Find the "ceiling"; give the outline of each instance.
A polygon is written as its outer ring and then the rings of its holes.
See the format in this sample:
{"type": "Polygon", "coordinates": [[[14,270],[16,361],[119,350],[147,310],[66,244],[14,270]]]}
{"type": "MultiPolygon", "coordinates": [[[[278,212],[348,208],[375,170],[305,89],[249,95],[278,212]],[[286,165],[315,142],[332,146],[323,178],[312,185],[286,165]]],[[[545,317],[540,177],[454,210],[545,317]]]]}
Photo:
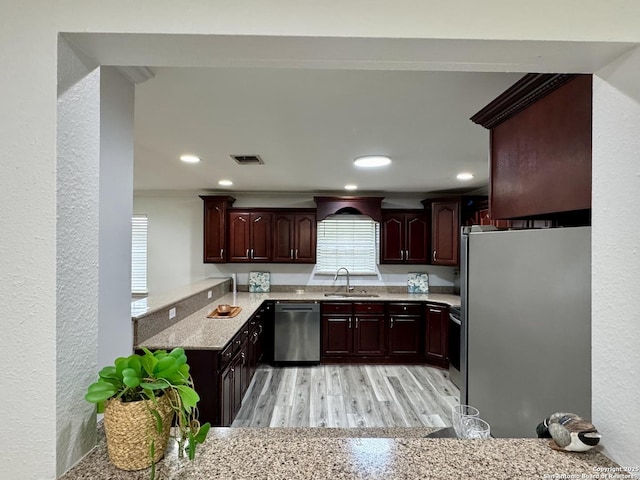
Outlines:
{"type": "Polygon", "coordinates": [[[136,190],[223,190],[217,182],[222,179],[233,180],[230,191],[273,192],[283,191],[344,192],[345,184],[357,184],[359,192],[415,192],[426,193],[461,189],[473,190],[488,184],[488,132],[468,119],[472,115],[521,77],[522,73],[441,72],[284,68],[163,68],[154,68],[155,77],[137,86],[135,102],[135,165],[134,185],[136,190]],[[353,165],[353,158],[368,154],[388,155],[393,159],[392,165],[378,169],[362,170],[353,165]],[[264,165],[246,166],[235,164],[231,154],[258,154],[264,161],[264,165]],[[178,159],[184,153],[199,155],[202,160],[197,164],[185,164],[178,159]],[[473,173],[474,179],[464,184],[455,178],[461,170],[473,173]]]}
{"type": "Polygon", "coordinates": [[[148,35],[92,33],[65,33],[65,38],[96,65],[151,65],[156,77],[136,85],[135,113],[134,186],[136,190],[176,190],[225,191],[216,183],[222,178],[234,181],[228,192],[342,192],[347,183],[357,184],[360,192],[409,192],[423,194],[480,189],[488,184],[488,132],[468,119],[527,72],[594,72],[632,48],[632,44],[604,42],[515,41],[208,35],[148,35]],[[367,154],[386,154],[393,158],[392,166],[374,171],[356,170],[351,163],[355,157],[367,154]],[[259,154],[265,162],[262,166],[240,166],[231,161],[230,154],[259,154]],[[177,158],[184,153],[198,154],[203,160],[194,166],[181,163],[177,158]],[[454,176],[463,169],[476,175],[472,181],[462,185],[454,176]]]}

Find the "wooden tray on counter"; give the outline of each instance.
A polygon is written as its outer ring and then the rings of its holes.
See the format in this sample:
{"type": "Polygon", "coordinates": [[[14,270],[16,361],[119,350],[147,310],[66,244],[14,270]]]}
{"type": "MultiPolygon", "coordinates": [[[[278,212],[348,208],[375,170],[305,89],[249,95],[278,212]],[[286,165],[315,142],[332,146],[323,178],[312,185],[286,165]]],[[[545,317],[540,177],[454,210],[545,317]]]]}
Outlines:
{"type": "Polygon", "coordinates": [[[226,313],[220,313],[217,308],[207,315],[207,318],[230,318],[234,317],[238,315],[242,309],[242,307],[238,306],[232,306],[230,312],[226,313]]]}

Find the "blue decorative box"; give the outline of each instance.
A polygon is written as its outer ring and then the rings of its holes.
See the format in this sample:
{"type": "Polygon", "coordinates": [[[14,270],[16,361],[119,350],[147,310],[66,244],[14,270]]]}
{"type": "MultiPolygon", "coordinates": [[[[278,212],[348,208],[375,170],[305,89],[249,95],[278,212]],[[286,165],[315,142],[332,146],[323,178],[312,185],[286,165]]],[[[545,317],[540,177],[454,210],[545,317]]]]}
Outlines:
{"type": "Polygon", "coordinates": [[[428,273],[408,273],[408,294],[429,294],[429,286],[428,273]]]}
{"type": "Polygon", "coordinates": [[[270,292],[270,272],[249,272],[249,293],[266,293],[270,292]]]}

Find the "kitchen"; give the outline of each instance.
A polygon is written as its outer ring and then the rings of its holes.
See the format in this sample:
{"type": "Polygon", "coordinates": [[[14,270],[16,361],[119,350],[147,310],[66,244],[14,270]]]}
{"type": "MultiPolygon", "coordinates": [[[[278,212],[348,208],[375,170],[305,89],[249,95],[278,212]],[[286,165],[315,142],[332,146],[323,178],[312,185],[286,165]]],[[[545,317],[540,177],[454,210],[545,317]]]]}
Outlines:
{"type": "MultiPolygon", "coordinates": [[[[168,290],[199,278],[188,274],[225,278],[235,274],[246,292],[249,271],[269,271],[274,288],[286,286],[318,291],[343,288],[344,278],[334,279],[335,266],[328,275],[317,274],[315,263],[252,263],[228,262],[202,263],[203,210],[202,191],[167,191],[166,187],[190,181],[195,188],[205,177],[233,179],[235,184],[212,194],[233,196],[233,211],[259,207],[263,209],[316,208],[314,193],[334,192],[338,195],[383,196],[382,212],[392,208],[426,212],[422,201],[427,195],[416,186],[428,182],[436,192],[451,184],[455,190],[475,190],[482,179],[465,183],[454,179],[462,165],[477,166],[479,176],[485,178],[487,174],[483,151],[487,149],[487,136],[468,120],[469,113],[516,79],[520,75],[475,75],[442,73],[380,72],[267,70],[251,76],[241,69],[207,69],[195,73],[185,69],[159,69],[156,77],[138,86],[138,114],[142,144],[150,146],[159,142],[167,152],[177,149],[181,138],[195,135],[190,131],[205,119],[222,132],[207,137],[209,153],[199,164],[184,164],[165,153],[151,154],[140,146],[142,160],[136,178],[144,188],[137,189],[134,199],[134,214],[147,214],[149,221],[149,290],[168,290]],[[353,155],[373,136],[403,152],[404,158],[394,158],[392,165],[376,170],[354,169],[346,155],[353,155]],[[228,154],[256,142],[267,142],[260,153],[265,165],[237,165],[228,154]],[[336,137],[330,144],[331,154],[313,144],[292,149],[290,140],[274,146],[265,140],[278,136],[279,131],[292,131],[293,143],[316,142],[309,128],[321,138],[336,137]],[[460,147],[445,154],[441,144],[423,136],[416,142],[409,142],[410,131],[418,125],[432,125],[435,137],[447,136],[446,145],[456,144],[460,147]],[[419,158],[428,155],[434,175],[418,178],[412,172],[420,168],[419,158]],[[343,186],[349,176],[360,183],[358,192],[344,191],[343,186]],[[301,165],[297,158],[298,149],[312,152],[308,163],[301,165]],[[190,98],[203,84],[209,87],[198,102],[190,98]],[[463,95],[473,107],[467,107],[451,100],[463,95]],[[473,145],[455,141],[460,136],[471,137],[473,145]],[[290,121],[307,117],[301,126],[290,121]],[[274,188],[279,191],[250,192],[259,189],[274,188]],[[253,103],[248,106],[243,99],[249,94],[253,103]],[[269,114],[274,118],[267,123],[262,119],[269,114]],[[160,118],[158,112],[174,111],[160,118]],[[163,93],[168,89],[174,92],[170,97],[163,93]],[[237,131],[242,118],[244,129],[237,131]],[[374,115],[379,110],[387,115],[374,115]]],[[[350,275],[351,285],[356,292],[378,288],[407,292],[407,273],[428,271],[430,293],[453,293],[457,267],[432,265],[424,259],[413,264],[381,262],[370,276],[350,275]]]]}
{"type": "MultiPolygon", "coordinates": [[[[194,330],[198,328],[196,325],[192,325],[194,326],[188,328],[188,330],[194,330]]],[[[436,258],[435,251],[434,253],[433,260],[437,259],[436,258]]],[[[365,283],[361,285],[368,287],[370,286],[365,283]]],[[[347,285],[349,285],[349,277],[347,277],[347,285]]],[[[302,284],[301,286],[303,287],[309,285],[307,284],[302,284]]],[[[277,265],[271,267],[276,267],[276,272],[277,270],[277,265]]],[[[337,277],[337,274],[335,279],[334,277],[334,282],[337,277]]],[[[403,279],[404,282],[406,282],[406,279],[403,279]]],[[[234,267],[236,266],[232,265],[230,266],[234,267]]],[[[325,198],[327,197],[323,197],[321,198],[325,198]]],[[[206,253],[205,251],[205,255],[206,257],[206,253]]],[[[315,200],[318,201],[318,199],[315,200]]],[[[263,205],[260,206],[263,207],[263,205]]],[[[206,202],[206,197],[205,200],[206,202]]],[[[206,230],[206,225],[205,228],[206,230]]],[[[235,273],[237,272],[232,272],[235,273]]]]}
{"type": "MultiPolygon", "coordinates": [[[[612,343],[607,340],[608,337],[605,330],[606,322],[597,319],[607,317],[603,308],[605,303],[610,306],[621,305],[626,302],[624,295],[618,297],[615,293],[620,286],[619,282],[621,274],[626,279],[625,268],[615,269],[615,265],[608,267],[603,264],[604,257],[596,255],[594,261],[595,268],[593,277],[603,279],[610,278],[611,282],[607,281],[599,282],[599,292],[605,292],[607,295],[607,300],[605,301],[600,293],[599,300],[593,304],[598,308],[594,315],[594,322],[599,327],[594,345],[594,351],[597,357],[597,352],[602,352],[605,359],[610,357],[604,354],[604,350],[608,350],[604,345],[621,345],[618,340],[622,340],[622,344],[626,344],[626,339],[619,339],[612,343]],[[619,299],[623,303],[619,303],[617,300],[609,303],[612,299],[619,299]],[[616,281],[618,281],[618,286],[614,286],[616,281]],[[612,272],[610,277],[607,272],[612,272]],[[598,310],[603,316],[598,315],[598,310]],[[615,270],[616,274],[612,274],[615,270]],[[611,298],[608,295],[613,295],[611,298]]],[[[32,115],[36,116],[34,110],[36,103],[41,110],[38,110],[38,116],[44,118],[55,118],[53,111],[54,107],[51,102],[45,99],[46,93],[50,95],[51,88],[39,88],[49,81],[44,78],[52,78],[56,75],[50,71],[55,71],[55,59],[51,57],[50,52],[51,48],[47,49],[48,59],[40,42],[33,42],[33,44],[25,45],[27,51],[33,51],[38,59],[42,61],[41,65],[48,73],[48,75],[36,75],[33,81],[39,85],[35,88],[28,88],[25,86],[24,90],[29,90],[28,97],[22,90],[18,89],[20,102],[24,100],[24,104],[21,104],[22,107],[27,106],[24,108],[16,108],[12,115],[24,120],[27,122],[32,115]]],[[[618,191],[617,187],[610,189],[611,195],[603,190],[608,183],[603,183],[603,178],[609,178],[613,176],[613,172],[609,172],[609,167],[604,168],[604,158],[608,158],[606,154],[604,156],[601,149],[599,152],[599,160],[595,164],[597,168],[596,175],[597,180],[594,185],[599,188],[594,188],[594,196],[602,195],[606,200],[607,206],[612,208],[617,205],[623,207],[621,211],[625,212],[624,207],[629,197],[623,202],[618,202],[613,192],[618,191]]],[[[16,214],[7,212],[9,220],[16,221],[18,224],[26,227],[25,232],[39,235],[43,235],[49,239],[51,236],[50,229],[46,228],[42,229],[39,223],[37,230],[26,225],[27,221],[20,221],[20,215],[24,219],[29,218],[33,218],[33,215],[40,216],[44,216],[49,215],[48,211],[43,211],[40,204],[36,212],[35,205],[33,211],[26,207],[15,210],[16,214]]],[[[594,374],[594,395],[598,400],[597,404],[599,407],[595,410],[602,419],[599,423],[608,424],[608,421],[604,421],[604,418],[616,418],[615,414],[612,416],[601,413],[604,405],[609,403],[605,400],[606,396],[605,393],[607,388],[605,379],[609,376],[601,372],[597,375],[594,374]]],[[[33,143],[27,141],[23,142],[24,150],[30,153],[29,157],[37,159],[37,165],[42,166],[42,171],[53,171],[49,164],[54,160],[45,162],[44,158],[51,159],[55,159],[55,148],[48,146],[45,153],[37,150],[33,143]],[[30,154],[35,153],[35,155],[30,154]]],[[[51,337],[51,328],[28,329],[28,338],[21,334],[12,326],[11,333],[12,338],[20,339],[25,338],[25,341],[16,342],[16,345],[23,346],[27,343],[34,343],[39,347],[44,342],[43,338],[47,336],[51,337]]],[[[52,280],[43,281],[46,285],[41,289],[35,290],[44,292],[36,296],[41,300],[47,300],[43,302],[37,301],[33,305],[45,305],[45,307],[36,309],[39,326],[43,318],[47,319],[47,324],[50,324],[51,316],[50,312],[45,308],[48,303],[50,304],[49,298],[52,292],[55,288],[49,288],[52,280]]],[[[85,31],[85,28],[81,26],[84,13],[73,14],[72,18],[58,21],[56,18],[55,22],[57,26],[64,25],[59,29],[62,31],[85,31]],[[77,18],[81,18],[80,22],[77,18]]],[[[601,210],[597,209],[594,214],[600,228],[608,226],[612,227],[611,232],[627,231],[620,222],[616,223],[613,218],[608,221],[601,210]]],[[[34,249],[33,252],[38,252],[36,258],[43,261],[38,261],[38,273],[43,267],[45,272],[50,272],[51,268],[45,266],[56,263],[51,261],[51,253],[47,250],[42,250],[34,249]]],[[[41,192],[41,198],[50,197],[51,187],[42,179],[45,177],[39,177],[35,179],[30,177],[29,185],[34,186],[33,181],[36,180],[35,186],[41,192]]],[[[46,139],[51,137],[51,127],[44,127],[44,120],[41,122],[35,122],[32,126],[36,131],[38,135],[42,134],[42,138],[46,139]]],[[[614,142],[617,145],[604,143],[617,152],[616,158],[626,158],[624,152],[621,152],[618,146],[624,145],[624,142],[614,142]],[[623,153],[622,157],[618,155],[623,153]]],[[[34,453],[40,452],[43,459],[50,458],[50,451],[52,447],[33,448],[34,453]]],[[[602,38],[602,26],[598,25],[597,29],[592,31],[595,32],[584,37],[586,38],[597,39],[602,38]]],[[[17,187],[23,185],[26,189],[28,184],[25,184],[11,172],[6,172],[11,174],[9,178],[17,187]]],[[[607,81],[611,81],[617,88],[616,75],[606,73],[603,77],[607,79],[604,83],[610,88],[607,81]]],[[[596,236],[597,240],[596,244],[601,245],[604,249],[603,240],[603,232],[599,229],[596,236]]],[[[619,185],[621,181],[623,184],[632,178],[629,176],[612,181],[612,185],[619,185]]],[[[13,128],[13,119],[7,123],[12,127],[10,131],[16,134],[16,138],[22,138],[22,134],[13,128]]],[[[20,311],[16,310],[12,307],[13,303],[10,303],[9,313],[13,316],[20,316],[20,311]]],[[[561,38],[578,39],[579,35],[570,32],[561,38]]],[[[613,427],[613,431],[622,433],[620,429],[622,423],[615,421],[612,423],[619,427],[613,427]]],[[[596,124],[600,129],[602,126],[602,110],[597,110],[600,119],[596,124]]],[[[621,167],[618,162],[611,162],[611,167],[620,172],[621,167]]],[[[608,437],[613,442],[618,438],[618,434],[611,432],[608,437]]],[[[26,72],[26,68],[24,64],[20,63],[17,70],[19,72],[26,72]]],[[[531,37],[534,38],[549,38],[545,35],[539,32],[531,37]]],[[[610,139],[610,134],[603,137],[598,137],[599,145],[602,147],[603,138],[610,139]]],[[[625,218],[632,218],[628,214],[623,213],[620,220],[623,224],[625,218]]],[[[608,38],[620,39],[624,36],[617,33],[608,38]]],[[[58,348],[58,354],[64,358],[64,349],[58,348]]],[[[48,465],[52,462],[48,460],[42,463],[43,470],[48,465]]],[[[110,24],[113,21],[101,20],[100,25],[110,24]]],[[[598,94],[602,99],[602,81],[599,87],[598,94]]],[[[624,31],[624,27],[621,30],[619,22],[616,25],[617,32],[624,31]]],[[[119,18],[118,15],[107,15],[103,18],[119,18]]],[[[623,236],[618,238],[618,242],[622,241],[623,244],[627,244],[623,236]]],[[[285,28],[281,30],[287,33],[291,33],[291,29],[285,28]]],[[[27,31],[32,27],[26,28],[26,22],[19,21],[18,24],[24,24],[27,31]]],[[[160,22],[161,26],[157,28],[166,28],[165,22],[160,22]]],[[[15,125],[22,125],[24,122],[16,120],[15,125]]],[[[102,29],[109,31],[112,27],[108,25],[102,29]]],[[[613,258],[609,255],[604,263],[607,263],[613,258]]],[[[600,369],[606,369],[608,364],[605,362],[600,369]]],[[[41,462],[34,460],[33,465],[40,465],[41,462]]],[[[514,22],[504,22],[503,25],[512,25],[514,22]]],[[[23,250],[16,243],[18,253],[23,250]]],[[[64,370],[60,375],[60,378],[65,378],[64,370]]],[[[631,352],[626,346],[622,351],[631,352]]],[[[628,263],[624,262],[618,264],[622,267],[628,263]]],[[[50,352],[50,348],[45,348],[44,352],[50,352]]],[[[27,404],[27,410],[31,411],[31,406],[27,404]]],[[[9,192],[14,192],[13,187],[10,187],[9,192]]],[[[12,388],[12,391],[20,391],[20,389],[12,388]]],[[[16,299],[19,295],[19,291],[16,290],[16,299]]],[[[43,222],[42,225],[48,225],[51,223],[43,222]]],[[[574,14],[580,12],[572,12],[572,18],[574,18],[574,14]]],[[[74,355],[78,354],[78,350],[74,350],[74,355]]],[[[630,442],[623,442],[617,449],[626,443],[630,442]]],[[[624,195],[624,187],[620,193],[624,195]]],[[[22,453],[29,449],[21,449],[22,453]]],[[[621,292],[629,291],[622,288],[621,292]]],[[[607,97],[607,102],[610,102],[610,97],[607,97]]],[[[488,22],[495,27],[495,23],[488,22]]],[[[520,24],[527,23],[521,20],[520,24]]],[[[16,289],[11,288],[10,293],[16,289]]],[[[490,34],[488,38],[494,38],[490,34]]],[[[16,329],[20,325],[16,323],[16,329]]],[[[8,98],[7,101],[14,102],[8,98]]],[[[617,450],[624,452],[624,446],[622,450],[617,450]]],[[[55,464],[55,453],[53,462],[55,464]]],[[[90,315],[85,318],[92,318],[90,315]]],[[[12,44],[12,49],[16,46],[12,44]]],[[[36,411],[35,406],[32,411],[36,411]]],[[[629,221],[628,225],[633,224],[629,221]]],[[[50,343],[47,339],[46,344],[50,343]]],[[[52,39],[55,36],[50,35],[52,39]]],[[[599,361],[594,363],[598,365],[599,361]]],[[[51,386],[50,390],[55,388],[51,386]]],[[[42,73],[39,69],[38,73],[42,73]]],[[[32,75],[24,75],[26,77],[32,75]]],[[[82,325],[77,326],[82,328],[82,325]]],[[[630,358],[625,355],[625,358],[630,358]]],[[[634,443],[631,441],[631,445],[634,443]]]]}

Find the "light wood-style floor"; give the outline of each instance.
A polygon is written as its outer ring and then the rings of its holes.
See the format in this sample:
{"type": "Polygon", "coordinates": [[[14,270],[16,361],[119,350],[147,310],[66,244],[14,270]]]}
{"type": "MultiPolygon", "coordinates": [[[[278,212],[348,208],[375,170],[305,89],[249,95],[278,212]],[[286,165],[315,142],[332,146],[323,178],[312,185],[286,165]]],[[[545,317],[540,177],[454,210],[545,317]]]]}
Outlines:
{"type": "Polygon", "coordinates": [[[386,365],[382,366],[356,365],[321,365],[323,366],[277,368],[269,366],[259,367],[243,400],[242,407],[233,423],[232,427],[332,427],[336,428],[395,427],[446,427],[451,425],[450,411],[452,406],[459,403],[459,390],[448,380],[448,372],[423,365],[386,365]]]}

